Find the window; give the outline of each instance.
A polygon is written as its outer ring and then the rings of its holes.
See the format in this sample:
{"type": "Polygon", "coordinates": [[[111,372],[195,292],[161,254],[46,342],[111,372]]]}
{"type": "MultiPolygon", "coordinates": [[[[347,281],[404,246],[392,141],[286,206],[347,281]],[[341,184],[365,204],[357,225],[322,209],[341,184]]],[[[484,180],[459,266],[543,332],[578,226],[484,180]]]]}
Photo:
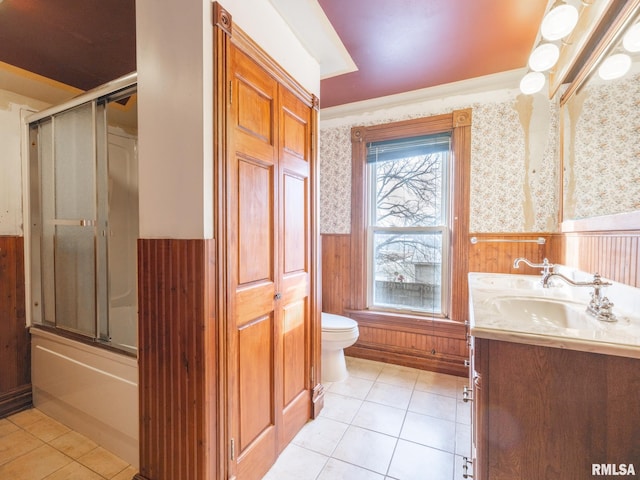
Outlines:
{"type": "MultiPolygon", "coordinates": [[[[353,311],[369,310],[369,318],[378,321],[402,321],[412,314],[418,314],[408,322],[425,318],[460,321],[468,320],[468,287],[467,283],[469,244],[469,177],[471,146],[471,108],[445,114],[377,125],[353,127],[351,131],[352,151],[352,187],[350,251],[350,292],[347,305],[353,311]],[[396,173],[386,169],[416,171],[412,186],[405,180],[393,180],[396,173]],[[410,286],[427,294],[418,302],[406,296],[410,286]],[[399,153],[403,146],[410,152],[420,152],[413,147],[424,148],[418,155],[399,153]],[[416,186],[422,182],[430,183],[426,192],[416,186]],[[380,287],[376,293],[376,277],[380,287]]],[[[411,296],[421,296],[422,292],[412,292],[411,296]]]]}
{"type": "Polygon", "coordinates": [[[442,297],[446,295],[449,272],[447,257],[449,241],[448,211],[449,199],[448,191],[450,134],[431,135],[389,140],[368,143],[366,156],[369,199],[368,206],[369,219],[367,231],[368,259],[368,303],[370,307],[426,312],[436,315],[446,314],[446,304],[442,297]]]}

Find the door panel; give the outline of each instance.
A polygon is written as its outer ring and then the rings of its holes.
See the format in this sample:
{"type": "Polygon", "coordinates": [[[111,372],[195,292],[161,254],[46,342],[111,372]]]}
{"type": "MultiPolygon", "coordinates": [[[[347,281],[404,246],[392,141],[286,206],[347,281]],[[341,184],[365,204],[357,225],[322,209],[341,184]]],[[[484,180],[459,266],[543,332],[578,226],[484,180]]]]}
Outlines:
{"type": "Polygon", "coordinates": [[[283,321],[282,378],[283,399],[281,405],[282,419],[278,436],[278,446],[281,451],[311,416],[310,341],[310,288],[309,284],[310,254],[310,199],[309,184],[311,149],[311,109],[290,91],[280,85],[279,94],[279,178],[281,227],[280,258],[279,272],[281,281],[283,321]]]}
{"type": "Polygon", "coordinates": [[[238,75],[238,115],[237,126],[260,141],[269,144],[273,144],[273,124],[271,120],[273,111],[273,99],[268,93],[266,88],[262,88],[265,84],[259,76],[253,76],[253,82],[246,80],[240,75],[238,75]]]}
{"type": "Polygon", "coordinates": [[[238,278],[238,286],[261,280],[273,280],[273,216],[272,199],[274,195],[273,188],[273,177],[271,173],[272,167],[257,164],[240,158],[238,165],[238,237],[239,250],[237,268],[239,273],[238,278]]]}
{"type": "Polygon", "coordinates": [[[305,301],[298,301],[289,305],[284,309],[283,322],[283,353],[285,369],[284,368],[283,389],[284,408],[290,404],[301,392],[305,390],[305,374],[307,366],[307,360],[305,354],[305,339],[306,333],[305,322],[307,306],[305,301]]]}
{"type": "Polygon", "coordinates": [[[266,316],[258,319],[238,329],[239,341],[239,386],[240,396],[239,400],[240,432],[239,445],[243,452],[258,436],[274,424],[273,407],[273,402],[270,394],[273,381],[273,344],[273,320],[271,316],[266,316]]]}
{"type": "Polygon", "coordinates": [[[284,178],[283,196],[284,200],[284,235],[283,239],[284,243],[284,272],[286,273],[305,270],[307,257],[307,216],[308,208],[306,204],[306,182],[304,178],[299,178],[285,173],[284,178]]]}
{"type": "Polygon", "coordinates": [[[273,389],[277,378],[277,333],[280,329],[275,297],[278,278],[278,216],[274,211],[274,202],[277,195],[276,178],[277,151],[274,144],[277,139],[274,119],[276,115],[277,83],[242,52],[231,47],[231,90],[228,183],[228,237],[229,299],[227,313],[229,320],[229,402],[228,406],[230,436],[235,446],[235,455],[230,466],[230,476],[235,471],[238,480],[261,478],[277,456],[277,398],[280,394],[273,389]]]}

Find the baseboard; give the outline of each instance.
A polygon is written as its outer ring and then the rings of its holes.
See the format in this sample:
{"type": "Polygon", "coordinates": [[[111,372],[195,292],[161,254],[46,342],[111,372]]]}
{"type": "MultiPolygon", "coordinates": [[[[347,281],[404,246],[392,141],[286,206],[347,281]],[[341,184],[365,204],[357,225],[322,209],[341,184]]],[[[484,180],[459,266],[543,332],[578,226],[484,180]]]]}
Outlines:
{"type": "Polygon", "coordinates": [[[27,384],[2,394],[0,394],[0,418],[2,418],[26,409],[33,406],[32,393],[32,384],[27,384]]]}
{"type": "Polygon", "coordinates": [[[442,373],[463,377],[468,377],[468,369],[464,364],[464,360],[457,358],[448,358],[440,355],[424,356],[420,356],[414,353],[406,353],[384,349],[377,345],[371,348],[357,344],[344,350],[345,354],[349,356],[388,363],[442,373]]]}

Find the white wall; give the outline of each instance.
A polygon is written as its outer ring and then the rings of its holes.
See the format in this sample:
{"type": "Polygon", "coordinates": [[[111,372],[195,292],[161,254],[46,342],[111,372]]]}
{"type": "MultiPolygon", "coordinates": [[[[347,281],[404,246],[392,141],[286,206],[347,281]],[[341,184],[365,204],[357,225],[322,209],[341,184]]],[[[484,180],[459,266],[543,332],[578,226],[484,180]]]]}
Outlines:
{"type": "Polygon", "coordinates": [[[24,123],[23,118],[30,113],[48,106],[42,102],[17,95],[11,92],[0,90],[0,235],[10,235],[23,236],[24,232],[23,225],[23,199],[22,195],[23,189],[23,171],[21,151],[23,147],[21,135],[24,123]]]}
{"type": "Polygon", "coordinates": [[[307,90],[319,97],[320,93],[320,67],[318,63],[307,51],[273,6],[268,0],[221,0],[220,3],[232,16],[233,21],[256,42],[276,61],[307,90]]]}
{"type": "Polygon", "coordinates": [[[180,0],[164,1],[161,6],[154,0],[138,0],[136,4],[139,148],[140,237],[145,238],[210,238],[212,234],[212,148],[209,141],[212,128],[212,33],[210,4],[206,0],[185,2],[180,0]]]}
{"type": "MultiPolygon", "coordinates": [[[[139,105],[140,230],[141,238],[211,238],[213,233],[212,132],[213,53],[212,36],[212,4],[207,0],[196,1],[166,0],[160,8],[155,0],[137,0],[136,5],[137,55],[139,105]]],[[[223,4],[235,22],[308,89],[318,96],[320,79],[318,63],[304,50],[300,43],[267,0],[231,0],[223,4]]]]}

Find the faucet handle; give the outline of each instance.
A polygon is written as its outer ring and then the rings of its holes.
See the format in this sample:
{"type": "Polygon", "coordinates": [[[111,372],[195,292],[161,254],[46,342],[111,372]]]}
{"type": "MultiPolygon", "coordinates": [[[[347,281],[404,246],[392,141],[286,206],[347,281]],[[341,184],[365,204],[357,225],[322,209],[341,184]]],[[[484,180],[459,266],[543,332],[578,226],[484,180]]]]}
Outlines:
{"type": "Polygon", "coordinates": [[[609,286],[613,284],[607,281],[603,281],[600,274],[596,272],[593,276],[593,284],[599,286],[609,286]]]}

